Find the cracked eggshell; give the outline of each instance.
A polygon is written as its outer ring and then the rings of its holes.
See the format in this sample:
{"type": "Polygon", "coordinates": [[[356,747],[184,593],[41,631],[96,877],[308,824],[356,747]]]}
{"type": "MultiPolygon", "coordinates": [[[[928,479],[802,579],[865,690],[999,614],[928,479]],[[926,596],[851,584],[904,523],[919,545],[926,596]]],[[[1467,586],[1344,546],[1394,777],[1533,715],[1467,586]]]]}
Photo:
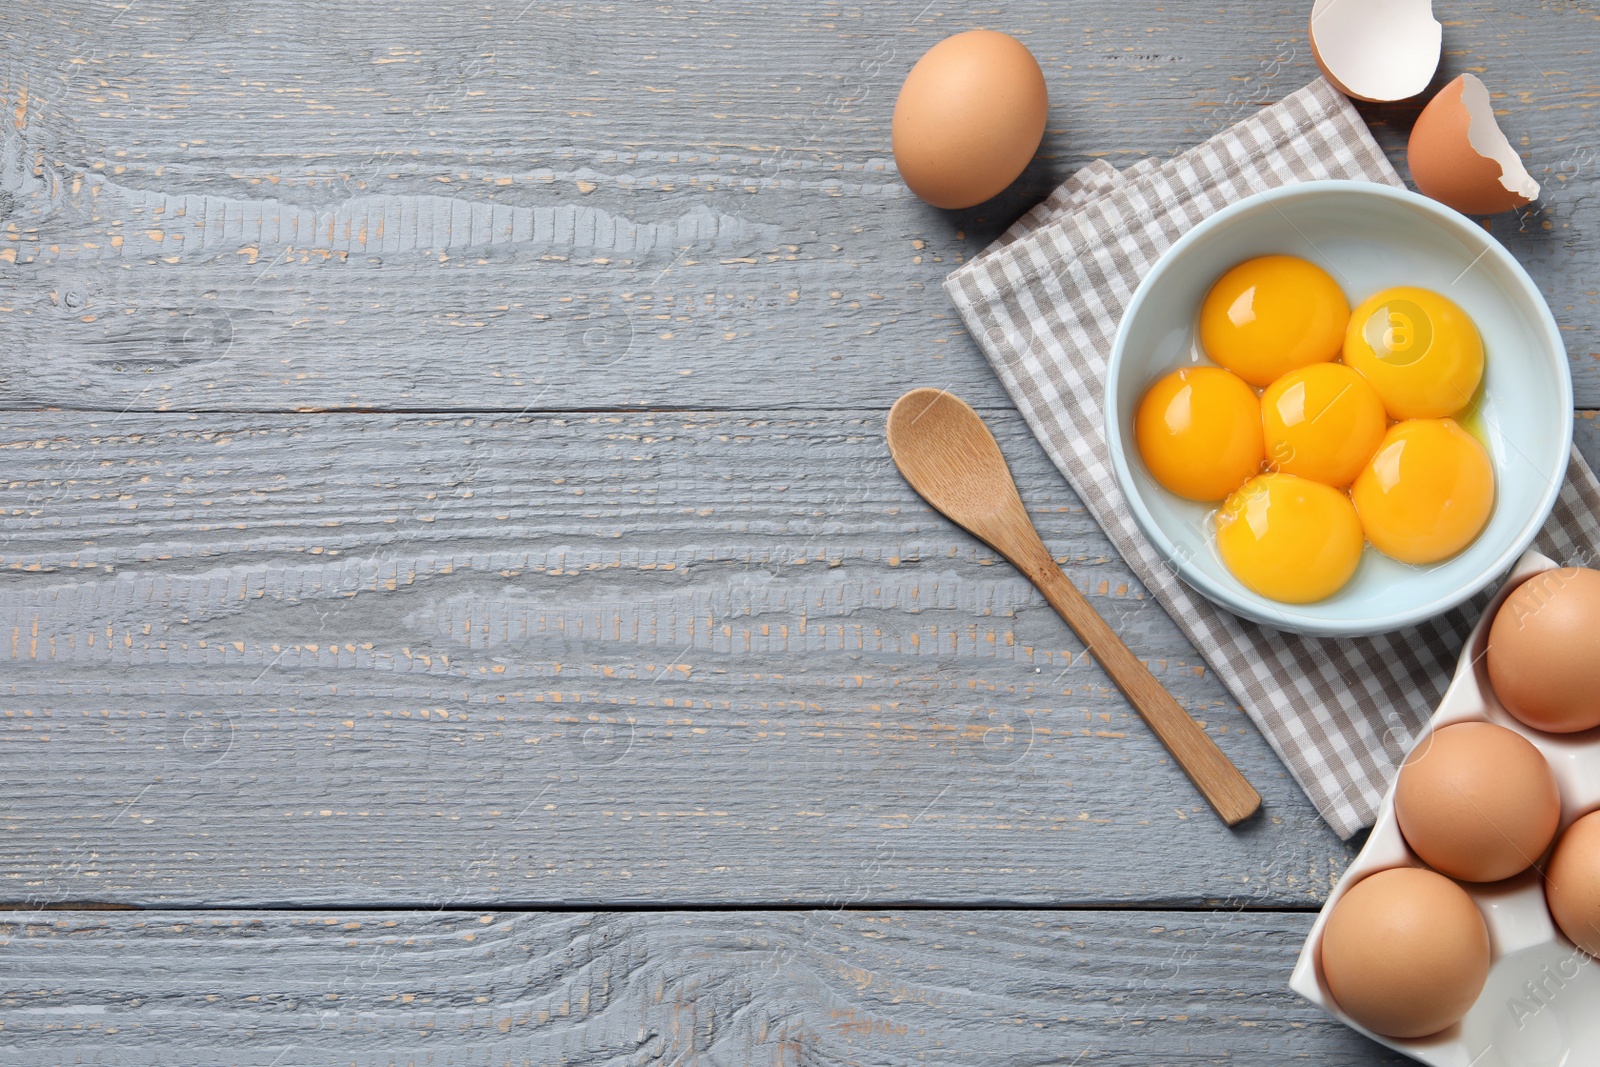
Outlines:
{"type": "Polygon", "coordinates": [[[1408,161],[1413,180],[1420,192],[1467,215],[1490,215],[1523,206],[1538,197],[1541,190],[1496,122],[1487,88],[1476,76],[1466,73],[1445,86],[1421,112],[1414,125],[1408,148],[1408,161]]]}
{"type": "Polygon", "coordinates": [[[1442,27],[1432,14],[1432,0],[1316,0],[1310,18],[1310,41],[1313,56],[1325,77],[1343,94],[1363,101],[1388,102],[1416,96],[1428,86],[1439,64],[1442,45],[1442,27]]]}

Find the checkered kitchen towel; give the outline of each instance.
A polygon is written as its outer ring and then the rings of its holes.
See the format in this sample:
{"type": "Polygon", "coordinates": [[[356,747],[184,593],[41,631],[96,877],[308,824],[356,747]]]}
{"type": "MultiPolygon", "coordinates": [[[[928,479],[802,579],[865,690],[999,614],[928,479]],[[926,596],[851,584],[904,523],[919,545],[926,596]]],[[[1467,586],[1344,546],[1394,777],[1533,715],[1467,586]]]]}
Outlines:
{"type": "MultiPolygon", "coordinates": [[[[950,275],[946,289],[1035,434],[1143,583],[1172,616],[1250,715],[1332,827],[1345,838],[1369,824],[1407,746],[1443,694],[1466,635],[1488,596],[1414,629],[1368,639],[1314,639],[1265,629],[1221,610],[1175,578],[1136,528],[1115,482],[1104,441],[1101,404],[1107,356],[1123,310],[1146,270],[1183,233],[1216,210],[1269,188],[1305,180],[1336,178],[1403,184],[1348,101],[1321,79],[1167,162],[1143,161],[1122,172],[1100,161],[1077,173],[982,254],[950,275]]],[[[1563,492],[1536,547],[1556,560],[1589,561],[1600,544],[1600,484],[1575,451],[1563,492]]]]}

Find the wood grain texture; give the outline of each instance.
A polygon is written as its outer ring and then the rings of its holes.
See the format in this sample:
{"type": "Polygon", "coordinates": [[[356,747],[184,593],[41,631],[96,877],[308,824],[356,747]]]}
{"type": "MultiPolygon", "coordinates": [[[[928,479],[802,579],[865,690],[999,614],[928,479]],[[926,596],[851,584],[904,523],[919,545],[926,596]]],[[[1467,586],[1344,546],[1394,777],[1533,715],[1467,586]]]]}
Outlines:
{"type": "Polygon", "coordinates": [[[902,1064],[1120,1065],[1211,1064],[1370,1067],[1407,1062],[1336,1024],[1287,989],[1286,979],[1312,917],[1298,913],[800,912],[521,915],[438,912],[52,914],[0,923],[0,956],[7,964],[0,1046],[15,1067],[81,1064],[314,1067],[682,1064],[751,1067],[891,1067],[902,1064]]]}
{"type": "Polygon", "coordinates": [[[1266,817],[1230,834],[1027,580],[919,501],[888,460],[880,413],[749,416],[674,413],[510,418],[342,416],[13,416],[0,448],[0,702],[0,901],[101,900],[144,904],[710,901],[1320,902],[1350,853],[1321,822],[1259,735],[1128,571],[1012,413],[990,416],[1047,543],[1076,583],[1266,796],[1266,817]]]}
{"type": "MultiPolygon", "coordinates": [[[[1004,396],[940,290],[941,279],[1075,168],[1095,157],[1121,164],[1186,147],[1313,78],[1301,0],[1213,6],[1122,2],[927,5],[924,0],[798,5],[773,2],[572,4],[548,0],[482,0],[465,6],[367,2],[353,18],[347,2],[29,0],[8,5],[0,27],[0,346],[30,357],[0,370],[0,403],[127,410],[372,408],[509,411],[657,406],[747,408],[758,382],[761,408],[883,407],[912,385],[946,385],[982,405],[1004,396]],[[974,25],[1000,25],[1033,48],[1048,78],[1053,113],[1040,157],[1011,192],[979,209],[945,214],[916,201],[898,182],[888,150],[892,101],[905,70],[935,40],[974,25]]],[[[1600,405],[1600,298],[1595,287],[1595,10],[1588,4],[1491,2],[1451,7],[1439,82],[1467,69],[1486,77],[1511,136],[1548,193],[1537,208],[1489,222],[1547,293],[1569,343],[1582,408],[1600,405]]],[[[1416,104],[1365,110],[1397,164],[1416,104]]]]}
{"type": "MultiPolygon", "coordinates": [[[[1317,906],[1349,856],[1039,453],[942,295],[942,277],[1084,161],[1124,163],[1188,146],[1312,78],[1301,0],[1207,6],[1118,3],[572,3],[514,0],[428,5],[389,0],[16,0],[0,8],[0,630],[0,898],[22,906],[0,921],[0,1060],[7,1064],[900,1064],[1398,1063],[1287,993],[1284,982],[1310,916],[1240,909],[1317,906]],[[1026,581],[914,499],[882,452],[882,409],[912,385],[951,386],[990,416],[1049,548],[1090,600],[1266,795],[1266,817],[1228,834],[1026,581]],[[1012,193],[974,212],[938,213],[905,193],[886,149],[894,89],[914,58],[943,35],[983,23],[1017,33],[1042,60],[1054,104],[1043,152],[1012,193]],[[861,904],[1197,906],[1210,912],[863,912],[861,904]],[[808,904],[818,911],[506,914],[495,906],[808,904]],[[93,901],[247,909],[132,913],[38,910],[93,901]]],[[[1489,223],[1548,293],[1572,356],[1580,407],[1600,406],[1592,3],[1452,6],[1440,79],[1481,72],[1547,197],[1537,208],[1489,223]]],[[[1398,163],[1415,105],[1363,109],[1398,163]]],[[[1579,445],[1600,461],[1593,413],[1579,412],[1579,445]]]]}
{"type": "MultiPolygon", "coordinates": [[[[10,479],[0,490],[0,812],[0,900],[160,903],[696,902],[707,901],[1320,902],[1348,856],[1159,607],[1149,602],[1013,414],[988,413],[1047,543],[1082,589],[1267,796],[1262,823],[1230,835],[1207,817],[1186,781],[1026,581],[922,504],[891,468],[877,413],[792,416],[643,414],[511,419],[326,416],[313,429],[291,416],[17,416],[0,452],[10,479]]],[[[1578,439],[1591,461],[1600,460],[1600,423],[1579,417],[1578,439]]]]}

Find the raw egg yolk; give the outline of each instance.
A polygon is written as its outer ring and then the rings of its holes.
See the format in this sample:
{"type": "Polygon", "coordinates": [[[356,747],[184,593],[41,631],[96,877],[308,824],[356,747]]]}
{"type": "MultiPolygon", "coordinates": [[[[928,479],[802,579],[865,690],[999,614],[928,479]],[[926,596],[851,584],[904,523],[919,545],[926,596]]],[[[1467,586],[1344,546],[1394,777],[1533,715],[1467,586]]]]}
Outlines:
{"type": "Polygon", "coordinates": [[[1203,303],[1200,322],[1200,342],[1207,356],[1253,385],[1264,388],[1289,371],[1315,363],[1332,361],[1339,353],[1349,319],[1349,305],[1335,280],[1315,264],[1295,257],[1275,255],[1251,259],[1232,268],[1216,282],[1203,303]]]}
{"type": "Polygon", "coordinates": [[[1259,400],[1253,390],[1235,374],[1214,367],[1191,367],[1169,374],[1150,388],[1141,401],[1136,416],[1135,432],[1140,453],[1151,474],[1161,485],[1180,496],[1197,501],[1220,500],[1261,469],[1264,453],[1259,400]]]}
{"type": "Polygon", "coordinates": [[[1346,487],[1353,481],[1379,447],[1387,427],[1386,413],[1378,394],[1360,374],[1341,364],[1324,362],[1290,372],[1272,384],[1261,398],[1267,458],[1269,469],[1312,479],[1336,487],[1346,487]]]}
{"type": "Polygon", "coordinates": [[[1287,474],[1269,473],[1251,479],[1231,495],[1215,517],[1217,544],[1222,560],[1235,577],[1258,594],[1282,602],[1301,604],[1321,600],[1342,588],[1354,574],[1363,550],[1362,526],[1347,494],[1324,484],[1287,474]]]}
{"type": "Polygon", "coordinates": [[[1493,507],[1495,490],[1491,460],[1483,446],[1451,419],[1419,419],[1398,423],[1389,430],[1374,457],[1354,482],[1351,496],[1368,540],[1381,552],[1404,563],[1427,564],[1450,557],[1472,542],[1485,527],[1493,507]]]}
{"type": "Polygon", "coordinates": [[[1415,287],[1399,287],[1381,291],[1359,305],[1350,318],[1343,344],[1344,362],[1364,375],[1377,391],[1393,419],[1439,418],[1456,414],[1470,404],[1484,372],[1484,347],[1476,326],[1459,306],[1435,292],[1415,287]]]}

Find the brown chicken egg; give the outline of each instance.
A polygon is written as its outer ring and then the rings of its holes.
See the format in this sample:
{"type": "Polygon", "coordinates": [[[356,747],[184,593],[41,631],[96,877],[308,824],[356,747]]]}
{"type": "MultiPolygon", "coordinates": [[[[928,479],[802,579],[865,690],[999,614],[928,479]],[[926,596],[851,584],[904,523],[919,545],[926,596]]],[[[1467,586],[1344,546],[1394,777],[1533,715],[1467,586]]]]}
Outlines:
{"type": "Polygon", "coordinates": [[[1408,144],[1408,162],[1413,180],[1420,192],[1467,215],[1493,214],[1517,208],[1539,197],[1540,189],[1497,124],[1486,86],[1472,74],[1464,74],[1448,84],[1430,101],[1417,118],[1408,144]]]}
{"type": "Polygon", "coordinates": [[[1048,108],[1047,88],[1041,69],[1029,50],[1018,40],[996,31],[973,30],[950,37],[931,48],[913,67],[901,88],[892,119],[893,154],[902,179],[917,196],[936,207],[952,209],[974,206],[1000,193],[1022,173],[1042,140],[1048,108]]]}
{"type": "Polygon", "coordinates": [[[1388,1037],[1410,1039],[1437,1033],[1460,1020],[1476,1001],[1487,978],[1491,961],[1488,928],[1474,903],[1461,887],[1436,872],[1412,868],[1398,868],[1378,872],[1357,883],[1334,905],[1323,931],[1320,952],[1323,975],[1336,1003],[1362,1026],[1388,1037]]]}
{"type": "Polygon", "coordinates": [[[1489,634],[1487,665],[1490,681],[1502,705],[1515,717],[1534,729],[1556,733],[1572,733],[1600,726],[1600,571],[1583,568],[1564,568],[1536,574],[1513,590],[1497,612],[1489,634]]]}
{"type": "Polygon", "coordinates": [[[1431,0],[1316,0],[1311,13],[1310,38],[1312,55],[1325,76],[1343,94],[1366,101],[1395,101],[1417,95],[1427,87],[1438,65],[1442,46],[1442,25],[1433,17],[1431,0]]]}
{"type": "Polygon", "coordinates": [[[1490,882],[1508,878],[1532,866],[1551,844],[1560,820],[1560,796],[1555,780],[1542,754],[1526,738],[1504,727],[1482,722],[1462,722],[1438,729],[1416,747],[1400,769],[1394,800],[1398,823],[1406,842],[1423,861],[1448,876],[1471,882],[1490,882]]]}
{"type": "Polygon", "coordinates": [[[1564,934],[1576,945],[1591,955],[1600,956],[1600,812],[1593,812],[1579,819],[1561,836],[1546,868],[1545,892],[1552,916],[1564,934]]]}

